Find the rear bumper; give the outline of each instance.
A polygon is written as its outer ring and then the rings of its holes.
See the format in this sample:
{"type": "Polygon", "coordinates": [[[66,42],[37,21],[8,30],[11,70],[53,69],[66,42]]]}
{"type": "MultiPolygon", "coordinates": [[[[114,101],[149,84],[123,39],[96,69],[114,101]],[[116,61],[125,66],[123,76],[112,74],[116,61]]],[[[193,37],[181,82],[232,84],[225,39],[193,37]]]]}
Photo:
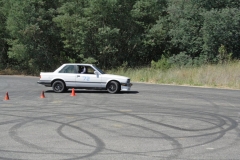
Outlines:
{"type": "Polygon", "coordinates": [[[40,84],[44,85],[48,87],[51,87],[51,81],[47,80],[40,80],[36,82],[39,84],[40,84]]]}

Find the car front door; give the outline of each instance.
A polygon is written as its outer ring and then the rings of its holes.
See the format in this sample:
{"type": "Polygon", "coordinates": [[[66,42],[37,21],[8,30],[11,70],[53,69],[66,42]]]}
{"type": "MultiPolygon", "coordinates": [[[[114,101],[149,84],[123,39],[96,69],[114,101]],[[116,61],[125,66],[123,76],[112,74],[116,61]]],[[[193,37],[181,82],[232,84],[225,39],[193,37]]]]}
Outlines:
{"type": "Polygon", "coordinates": [[[102,80],[101,75],[98,75],[94,74],[95,69],[90,66],[80,66],[78,67],[82,69],[79,72],[76,76],[76,86],[82,88],[80,87],[85,88],[102,88],[103,84],[102,86],[102,80]],[[84,73],[80,73],[84,70],[86,71],[84,73]],[[82,68],[86,67],[85,68],[85,69],[82,68]]]}

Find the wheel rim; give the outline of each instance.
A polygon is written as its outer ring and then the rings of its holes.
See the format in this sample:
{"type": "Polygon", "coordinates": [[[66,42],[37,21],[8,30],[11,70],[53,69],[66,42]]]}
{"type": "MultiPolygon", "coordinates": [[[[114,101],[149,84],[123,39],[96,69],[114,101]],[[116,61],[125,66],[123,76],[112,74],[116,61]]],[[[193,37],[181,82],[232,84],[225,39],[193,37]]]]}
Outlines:
{"type": "Polygon", "coordinates": [[[54,88],[56,92],[57,91],[61,91],[63,87],[60,83],[57,83],[54,88]]]}
{"type": "Polygon", "coordinates": [[[114,84],[110,84],[108,88],[109,90],[109,91],[113,92],[116,91],[116,85],[114,84]]]}

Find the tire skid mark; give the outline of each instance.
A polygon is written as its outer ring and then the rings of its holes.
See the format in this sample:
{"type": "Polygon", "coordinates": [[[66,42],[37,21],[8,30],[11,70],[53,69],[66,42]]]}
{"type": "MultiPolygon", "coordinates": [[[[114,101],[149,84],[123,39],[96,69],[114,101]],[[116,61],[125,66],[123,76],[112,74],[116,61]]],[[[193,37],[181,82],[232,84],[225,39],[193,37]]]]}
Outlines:
{"type": "MultiPolygon", "coordinates": [[[[232,143],[229,143],[228,146],[220,147],[220,148],[209,151],[204,152],[207,153],[211,153],[218,152],[222,150],[228,149],[235,146],[238,146],[240,142],[239,138],[240,136],[239,135],[237,136],[236,137],[233,141],[232,139],[232,143]]],[[[238,134],[240,131],[239,129],[235,129],[238,134]]],[[[205,145],[204,143],[203,145],[205,145]]]]}
{"type": "Polygon", "coordinates": [[[83,156],[80,156],[75,158],[71,158],[71,160],[76,159],[80,159],[89,157],[93,156],[102,151],[105,149],[105,143],[99,138],[94,134],[88,131],[76,126],[66,123],[62,123],[62,125],[70,127],[80,131],[86,134],[92,138],[95,142],[96,144],[95,149],[91,152],[83,156]]]}
{"type": "Polygon", "coordinates": [[[108,109],[115,112],[122,113],[124,115],[128,116],[141,120],[145,122],[149,122],[150,123],[159,125],[174,129],[184,131],[203,131],[200,129],[187,129],[180,127],[175,126],[163,123],[154,121],[143,117],[137,115],[124,112],[117,111],[110,109],[108,109]]]}
{"type": "MultiPolygon", "coordinates": [[[[203,114],[208,115],[214,117],[219,120],[221,121],[221,125],[219,125],[216,127],[211,128],[207,129],[200,130],[200,129],[195,130],[191,130],[183,129],[183,131],[189,131],[193,132],[200,131],[206,131],[214,129],[220,129],[220,131],[206,134],[202,135],[190,136],[187,137],[195,137],[202,136],[217,135],[218,133],[218,136],[210,141],[196,145],[189,146],[185,147],[181,147],[184,149],[195,147],[211,143],[218,140],[223,137],[226,133],[227,132],[234,129],[238,126],[238,123],[234,120],[226,116],[211,113],[203,112],[199,112],[198,110],[199,114],[203,114]],[[228,122],[230,122],[230,124],[227,124],[226,120],[224,120],[224,118],[227,119],[228,122]],[[224,129],[223,127],[224,125],[228,126],[230,126],[224,129]]],[[[153,124],[163,125],[164,126],[179,130],[179,127],[177,127],[170,125],[166,125],[162,123],[156,122],[142,117],[128,113],[115,110],[111,109],[106,109],[109,110],[110,110],[114,112],[120,113],[124,115],[128,116],[142,120],[146,122],[149,122],[153,124]]],[[[183,137],[171,137],[174,138],[185,138],[183,137]]],[[[103,109],[102,106],[101,108],[103,109]]],[[[168,151],[170,150],[165,150],[168,151]]],[[[98,106],[97,108],[99,108],[98,106]]],[[[181,128],[180,130],[182,130],[181,128]]]]}
{"type": "MultiPolygon", "coordinates": [[[[236,127],[237,125],[237,123],[235,123],[235,126],[230,127],[224,130],[227,130],[225,131],[230,130],[236,127]]],[[[224,134],[223,135],[219,135],[219,137],[214,140],[216,140],[222,137],[224,134]]],[[[123,113],[126,114],[125,112],[121,112],[117,111],[120,115],[120,113],[123,114],[123,113]]],[[[133,116],[131,114],[127,113],[128,116],[133,116]]],[[[224,117],[226,118],[230,120],[228,117],[224,117]]],[[[217,115],[215,114],[209,114],[212,115],[217,115]]],[[[233,123],[236,121],[232,120],[233,123]]],[[[208,114],[210,113],[205,113],[205,112],[203,113],[208,114]]],[[[219,115],[216,116],[219,117],[219,115]]],[[[204,144],[199,144],[202,145],[204,144]]],[[[191,145],[190,147],[192,147],[191,145]]],[[[102,108],[101,107],[101,109],[102,109],[102,108]]],[[[199,118],[199,117],[198,116],[198,118],[199,118]]],[[[209,142],[208,141],[208,143],[209,143],[209,142]]],[[[206,143],[205,142],[205,144],[206,144],[206,143]]],[[[189,147],[188,146],[188,148],[189,148],[189,147]]]]}
{"type": "MultiPolygon", "coordinates": [[[[131,125],[136,127],[141,128],[144,130],[151,131],[157,134],[161,134],[164,138],[166,140],[170,141],[172,145],[177,147],[171,150],[177,150],[177,152],[181,152],[181,144],[180,144],[174,139],[165,134],[158,131],[153,130],[149,128],[134,124],[130,123],[120,122],[122,121],[111,120],[103,117],[114,117],[112,116],[114,115],[107,115],[105,116],[91,117],[82,119],[80,120],[76,120],[68,123],[74,123],[79,121],[83,121],[89,119],[100,119],[104,120],[113,121],[125,124],[131,125]]],[[[138,155],[147,156],[145,155],[146,153],[144,152],[127,152],[116,150],[114,150],[110,148],[105,148],[104,150],[115,152],[117,152],[119,154],[129,154],[138,155]]],[[[69,140],[74,142],[83,144],[91,147],[95,147],[95,146],[80,142],[70,138],[63,134],[61,131],[65,125],[61,125],[58,129],[58,134],[69,140]]],[[[176,158],[181,153],[177,153],[177,155],[172,155],[167,158],[176,158]]],[[[161,152],[161,150],[156,150],[158,151],[150,151],[147,153],[151,152],[161,152]]],[[[114,116],[120,116],[119,115],[119,114],[115,115],[114,116]]]]}
{"type": "MultiPolygon", "coordinates": [[[[28,123],[30,123],[37,120],[41,120],[56,123],[62,125],[59,127],[67,126],[73,128],[82,132],[86,134],[94,140],[97,146],[92,146],[95,148],[92,152],[87,154],[87,155],[77,157],[75,156],[77,158],[68,158],[70,159],[69,160],[87,158],[85,157],[90,157],[94,155],[103,150],[105,146],[104,142],[95,135],[93,133],[89,132],[88,131],[70,124],[71,123],[65,123],[52,120],[48,120],[44,118],[49,118],[53,116],[45,116],[47,117],[43,117],[33,118],[35,119],[30,118],[30,120],[26,120],[17,124],[10,128],[9,132],[9,136],[14,140],[19,143],[24,145],[30,148],[34,148],[41,151],[49,153],[63,155],[67,153],[64,153],[54,152],[38,146],[22,139],[22,138],[18,136],[17,131],[20,128],[28,123]]],[[[68,160],[68,159],[64,159],[64,160],[68,160]]]]}
{"type": "MultiPolygon", "coordinates": [[[[182,152],[182,145],[175,139],[167,135],[167,134],[162,133],[161,132],[162,136],[163,134],[166,140],[172,142],[170,143],[174,149],[171,151],[175,151],[177,153],[173,153],[175,154],[169,156],[168,158],[175,158],[179,157],[179,156],[182,152]]],[[[137,116],[124,112],[119,111],[115,110],[102,107],[90,106],[88,107],[91,107],[101,109],[102,109],[118,113],[129,116],[134,118],[138,118],[137,116]]],[[[160,132],[156,131],[153,130],[146,127],[145,127],[138,125],[132,124],[139,127],[145,130],[151,130],[155,132],[156,133],[160,134],[160,132]]],[[[126,153],[130,154],[134,154],[130,152],[126,152],[126,153]]],[[[121,152],[121,153],[125,153],[125,152],[121,152]]],[[[120,122],[123,123],[125,122],[120,122]]],[[[133,152],[135,153],[137,152],[133,152]]]]}
{"type": "MultiPolygon", "coordinates": [[[[170,142],[170,143],[173,147],[172,149],[166,150],[162,150],[148,151],[147,153],[160,152],[165,151],[175,151],[177,152],[173,154],[166,158],[168,158],[173,159],[171,158],[176,158],[182,153],[183,149],[182,143],[181,145],[174,137],[170,137],[170,136],[164,133],[154,130],[150,128],[135,124],[131,123],[124,122],[115,120],[113,120],[106,118],[99,118],[105,120],[112,121],[120,123],[125,124],[139,128],[140,128],[146,131],[150,131],[156,134],[160,134],[162,138],[170,142]]],[[[120,153],[134,154],[134,155],[138,154],[141,155],[145,155],[146,153],[146,152],[127,152],[115,150],[110,149],[106,148],[106,150],[108,150],[120,153]]],[[[128,137],[133,137],[135,138],[139,136],[136,136],[122,135],[128,137]]],[[[159,139],[160,136],[155,138],[156,140],[159,139]]],[[[144,138],[150,138],[148,137],[141,137],[144,138]]]]}
{"type": "MultiPolygon", "coordinates": [[[[197,130],[186,130],[189,131],[201,131],[217,129],[222,127],[226,125],[226,126],[228,125],[226,120],[224,120],[224,118],[226,119],[228,118],[221,115],[205,112],[197,112],[199,113],[199,116],[195,117],[191,115],[191,118],[189,119],[199,120],[203,122],[204,122],[214,125],[213,127],[205,128],[197,130]],[[210,118],[199,117],[201,116],[205,115],[203,116],[209,116],[210,118]],[[217,123],[217,121],[212,122],[214,121],[212,120],[218,120],[219,123],[217,123]]],[[[184,115],[184,119],[186,116],[187,115],[184,115]]],[[[237,127],[236,125],[233,127],[237,127]]],[[[191,113],[192,112],[188,113],[191,114],[191,113]]],[[[228,131],[227,128],[226,131],[228,131]]],[[[174,113],[177,114],[179,113],[174,113]]]]}
{"type": "MultiPolygon", "coordinates": [[[[94,145],[89,144],[85,143],[82,142],[71,138],[65,135],[62,131],[64,127],[67,127],[65,126],[67,125],[63,124],[59,126],[57,130],[57,133],[63,138],[68,140],[72,142],[74,142],[78,144],[84,145],[90,147],[96,148],[96,146],[94,145]]],[[[81,120],[77,120],[69,122],[68,124],[70,125],[72,123],[79,122],[77,121],[82,121],[82,118],[81,120]]],[[[85,118],[88,119],[92,119],[90,118],[85,118]]]]}
{"type": "MultiPolygon", "coordinates": [[[[173,150],[181,150],[181,144],[180,144],[174,139],[170,139],[172,138],[167,135],[163,133],[160,133],[165,136],[168,141],[171,141],[171,145],[175,147],[173,150]]],[[[107,150],[121,153],[130,154],[139,154],[139,152],[123,152],[110,149],[105,148],[105,150],[107,150]]],[[[62,128],[66,126],[66,124],[61,125],[58,129],[58,131],[59,135],[63,136],[67,139],[68,139],[69,141],[69,137],[66,136],[61,133],[59,133],[62,128]]],[[[109,109],[102,108],[98,107],[95,107],[92,105],[88,106],[85,107],[97,108],[109,111],[110,110],[109,109]]],[[[178,154],[181,154],[179,153],[172,155],[169,157],[167,158],[171,158],[178,157],[178,154]]],[[[91,120],[92,118],[95,119],[97,118],[102,119],[101,117],[106,117],[104,116],[100,116],[100,117],[90,117],[91,120]]],[[[124,112],[117,112],[118,114],[114,116],[116,116],[123,115],[121,114],[126,112],[124,112]]],[[[70,139],[71,141],[75,141],[75,142],[79,143],[79,142],[72,139],[70,139]]],[[[77,105],[79,104],[73,103],[70,104],[73,105],[77,105]]],[[[106,113],[112,113],[112,111],[111,109],[110,112],[103,112],[106,113]]],[[[151,130],[152,129],[146,128],[143,129],[147,130],[151,130]]],[[[108,116],[112,116],[114,115],[108,115],[108,114],[105,116],[110,117],[108,116]]],[[[142,126],[135,125],[141,128],[142,126]]],[[[88,118],[86,118],[82,120],[89,119],[90,118],[88,118]]],[[[156,130],[155,132],[159,134],[158,130],[157,132],[156,130]]],[[[70,122],[73,123],[77,121],[75,121],[70,122]]],[[[85,116],[87,115],[85,114],[84,114],[85,116]]],[[[91,145],[90,145],[91,147],[93,146],[91,145]]],[[[75,114],[70,114],[73,115],[75,114]]],[[[88,144],[87,146],[89,146],[88,144]]]]}
{"type": "MultiPolygon", "coordinates": [[[[50,116],[34,117],[20,116],[11,114],[11,116],[20,117],[25,119],[8,120],[10,121],[1,122],[0,125],[11,124],[18,123],[12,127],[13,137],[15,133],[17,138],[28,144],[28,142],[18,137],[18,129],[27,124],[39,120],[51,122],[59,124],[59,126],[56,131],[61,137],[77,144],[85,145],[93,148],[92,152],[79,156],[82,153],[64,153],[47,151],[37,152],[28,152],[35,154],[56,154],[68,156],[72,156],[76,159],[91,157],[105,150],[116,152],[116,154],[144,155],[148,156],[146,152],[127,152],[115,150],[111,150],[111,148],[106,148],[104,143],[96,134],[74,125],[73,123],[90,119],[100,119],[110,121],[114,121],[119,123],[126,124],[139,128],[143,130],[158,134],[163,138],[169,138],[168,140],[171,144],[175,144],[170,140],[174,140],[182,146],[172,145],[172,149],[162,150],[154,150],[147,153],[172,151],[172,154],[166,158],[159,156],[154,156],[164,159],[174,159],[179,157],[185,149],[196,147],[214,142],[222,138],[229,131],[234,130],[237,138],[240,137],[240,131],[238,128],[238,123],[230,116],[225,116],[220,114],[220,112],[224,112],[220,106],[210,100],[204,99],[203,96],[197,96],[197,98],[204,100],[204,102],[209,102],[211,110],[204,112],[198,110],[203,107],[198,105],[199,109],[183,109],[175,107],[165,108],[168,115],[163,115],[169,118],[182,118],[189,119],[189,121],[196,120],[201,124],[205,123],[210,125],[206,127],[200,126],[199,129],[192,129],[188,130],[187,128],[177,126],[171,121],[167,124],[161,121],[155,121],[150,118],[145,118],[143,114],[134,112],[130,113],[112,109],[109,104],[102,107],[98,107],[111,101],[107,98],[114,95],[106,95],[102,96],[100,101],[91,99],[96,95],[90,94],[90,98],[87,94],[81,94],[88,103],[83,105],[85,107],[97,108],[106,111],[104,112],[94,112],[90,111],[82,113],[69,113],[59,112],[55,110],[56,108],[51,108],[51,110],[41,111],[41,109],[48,109],[49,105],[49,102],[56,98],[54,94],[49,94],[47,98],[41,101],[41,107],[37,106],[37,112],[41,114],[45,113],[48,114],[55,114],[50,116]],[[179,132],[187,132],[191,134],[202,133],[198,135],[180,136],[171,136],[166,133],[142,125],[114,120],[109,119],[110,117],[121,116],[121,115],[134,118],[143,122],[147,122],[155,126],[170,128],[179,132]],[[65,127],[70,127],[87,135],[95,140],[95,145],[88,144],[68,137],[62,131],[65,127]],[[196,141],[193,142],[198,144],[185,146],[182,144],[180,138],[190,138],[207,137],[209,136],[215,136],[209,140],[199,143],[196,141]],[[59,118],[67,116],[84,116],[87,118],[77,119],[75,117],[73,121],[63,123],[56,120],[51,120],[50,118],[59,116],[59,118]],[[99,148],[97,143],[94,138],[94,135],[100,145],[104,145],[99,148]],[[184,131],[180,128],[186,129],[184,131]]],[[[19,109],[15,112],[21,111],[24,113],[36,113],[36,108],[24,110],[19,109]]],[[[69,104],[68,100],[58,104],[59,106],[69,104]]],[[[221,149],[227,148],[227,146],[223,147],[209,152],[216,152],[221,149]]],[[[125,136],[138,138],[142,136],[123,135],[125,136]]],[[[79,104],[76,100],[76,103],[69,102],[72,105],[78,106],[79,104]]],[[[0,159],[13,160],[13,158],[8,158],[0,157],[0,159]]],[[[197,94],[189,94],[191,97],[196,98],[197,94]]],[[[240,141],[236,138],[236,141],[230,144],[236,144],[240,141]]],[[[161,116],[165,112],[158,112],[157,115],[161,116]]],[[[23,153],[29,153],[25,152],[10,151],[8,152],[23,153]]],[[[143,137],[142,138],[161,138],[159,137],[143,137]]],[[[158,106],[157,110],[161,110],[164,108],[158,106]]],[[[149,112],[145,116],[154,114],[149,112]]],[[[105,153],[112,155],[115,153],[105,153]]],[[[136,104],[143,107],[142,104],[136,104]]],[[[28,90],[27,94],[31,94],[28,90]]],[[[31,101],[30,97],[27,101],[31,101]]],[[[7,116],[7,114],[1,114],[7,116]]],[[[41,147],[36,145],[37,147],[41,147]]]]}
{"type": "MultiPolygon", "coordinates": [[[[208,123],[214,125],[213,127],[198,129],[185,129],[181,127],[180,128],[179,126],[180,130],[187,131],[202,131],[216,129],[222,126],[226,125],[226,121],[225,121],[221,118],[216,116],[216,117],[214,118],[219,120],[219,123],[218,124],[211,122],[213,121],[208,121],[206,120],[207,118],[204,119],[204,117],[196,116],[191,116],[193,115],[190,113],[187,114],[186,113],[183,115],[179,113],[164,112],[158,113],[158,114],[162,115],[163,113],[168,115],[164,115],[165,117],[169,116],[179,118],[189,119],[196,120],[208,123]],[[190,116],[189,114],[190,114],[191,114],[190,116]]],[[[165,124],[163,125],[167,125],[169,124],[161,123],[163,122],[159,122],[153,121],[160,124],[158,125],[165,124]]],[[[140,117],[140,116],[145,115],[147,114],[143,113],[145,114],[134,114],[136,115],[140,117]]],[[[169,127],[171,128],[175,128],[175,126],[169,125],[169,127]]],[[[147,115],[150,114],[152,113],[148,113],[147,115]]],[[[213,119],[208,119],[211,120],[215,120],[213,119]]],[[[207,114],[205,113],[205,115],[209,115],[207,114]]],[[[156,113],[155,111],[154,113],[156,113]]]]}
{"type": "MultiPolygon", "coordinates": [[[[72,121],[67,123],[60,124],[62,125],[58,127],[57,132],[59,135],[65,139],[70,140],[68,141],[74,142],[78,144],[84,145],[89,147],[96,148],[93,151],[85,155],[74,158],[71,158],[71,160],[76,159],[80,159],[89,157],[93,156],[102,151],[105,149],[105,143],[99,138],[94,134],[88,131],[76,126],[70,124],[73,123],[80,121],[83,121],[81,120],[74,120],[76,121],[72,121]],[[80,131],[81,131],[89,136],[95,141],[96,145],[96,146],[81,142],[68,137],[67,136],[63,134],[62,129],[67,126],[75,129],[76,129],[80,131]]],[[[90,118],[85,118],[88,119],[90,118]]]]}
{"type": "Polygon", "coordinates": [[[18,136],[18,129],[27,124],[28,123],[30,123],[37,120],[42,120],[42,118],[35,119],[29,118],[27,118],[29,119],[16,124],[9,129],[9,136],[14,140],[17,142],[30,148],[34,148],[41,151],[49,152],[51,151],[44,149],[46,148],[40,147],[38,146],[22,139],[22,138],[18,136]]]}
{"type": "MultiPolygon", "coordinates": [[[[225,135],[228,131],[235,130],[237,135],[235,139],[234,141],[233,139],[233,142],[229,144],[230,146],[238,144],[240,141],[239,139],[240,135],[240,129],[236,128],[238,127],[238,123],[234,120],[233,119],[223,115],[213,114],[214,113],[210,113],[208,114],[213,115],[221,117],[227,119],[228,123],[229,122],[231,123],[226,126],[230,126],[224,129],[223,127],[219,132],[215,132],[211,134],[220,134],[219,137],[216,137],[215,140],[210,141],[213,142],[220,139],[221,138],[225,135]]],[[[215,151],[211,151],[211,153],[215,152],[229,148],[229,146],[225,146],[220,148],[213,150],[215,151]]],[[[203,136],[207,135],[209,134],[206,134],[203,136]]],[[[204,145],[206,144],[202,144],[200,145],[204,145]]]]}
{"type": "MultiPolygon", "coordinates": [[[[3,125],[5,125],[18,122],[22,120],[23,119],[15,119],[17,120],[12,120],[0,122],[0,126],[3,125]]],[[[0,115],[2,115],[1,113],[0,115]]]]}
{"type": "MultiPolygon", "coordinates": [[[[216,126],[208,128],[200,129],[183,129],[179,127],[174,126],[161,123],[147,119],[146,118],[135,115],[133,115],[129,113],[119,111],[111,109],[107,109],[108,110],[115,112],[135,118],[148,122],[155,124],[161,125],[175,129],[183,131],[189,131],[193,132],[200,131],[206,131],[216,129],[220,129],[220,131],[206,134],[202,135],[190,136],[188,137],[197,137],[202,136],[217,135],[218,133],[218,136],[210,141],[196,145],[186,147],[182,147],[185,149],[199,146],[211,143],[218,140],[224,136],[226,132],[231,130],[237,127],[237,123],[235,123],[235,121],[225,116],[210,113],[206,112],[202,112],[194,110],[188,110],[190,109],[184,110],[184,112],[189,111],[198,113],[200,115],[196,118],[200,118],[198,117],[203,114],[214,118],[215,119],[219,120],[219,123],[214,124],[214,123],[208,121],[203,119],[202,121],[203,121],[207,122],[216,126]],[[229,128],[228,126],[225,130],[223,127],[228,125],[226,121],[226,120],[223,119],[225,118],[230,121],[229,128]]],[[[88,106],[91,107],[102,109],[106,109],[106,108],[102,107],[100,107],[88,106]]],[[[173,137],[176,138],[183,138],[181,137],[173,137]]],[[[195,116],[191,117],[192,118],[195,116]]],[[[170,150],[165,150],[168,151],[170,150]]],[[[175,109],[177,109],[176,107],[175,109]]]]}
{"type": "MultiPolygon", "coordinates": [[[[215,108],[216,108],[216,109],[215,113],[207,113],[210,115],[216,115],[222,117],[226,119],[231,123],[230,127],[227,128],[223,131],[225,132],[229,131],[233,129],[235,129],[237,132],[238,137],[240,137],[240,130],[236,127],[238,127],[238,125],[237,121],[231,118],[230,117],[229,115],[228,117],[220,114],[216,114],[216,112],[219,113],[220,111],[220,107],[222,106],[220,106],[213,101],[202,97],[203,96],[199,96],[188,94],[189,95],[195,98],[196,96],[199,99],[201,99],[205,101],[205,102],[209,102],[211,105],[212,106],[215,108]]],[[[225,98],[224,101],[227,105],[227,102],[235,111],[236,112],[240,113],[239,110],[240,109],[237,109],[236,105],[231,103],[232,101],[231,102],[227,101],[228,99],[229,98],[225,98]]],[[[205,113],[204,111],[203,113],[205,113]]]]}
{"type": "MultiPolygon", "coordinates": [[[[228,117],[221,115],[209,113],[203,112],[201,112],[201,115],[208,115],[212,117],[216,117],[214,118],[217,119],[221,121],[221,124],[216,124],[210,121],[207,121],[206,119],[205,123],[206,122],[217,126],[215,127],[207,128],[196,130],[190,130],[186,129],[182,131],[207,131],[215,129],[220,129],[220,131],[209,133],[201,135],[187,136],[188,137],[197,137],[209,135],[220,134],[224,133],[224,134],[229,131],[234,129],[237,128],[238,124],[236,121],[228,117]],[[227,124],[226,120],[224,120],[224,118],[228,120],[230,123],[231,124],[227,124]],[[224,125],[229,126],[224,129],[224,125]]],[[[184,137],[174,137],[177,138],[186,138],[184,137]]],[[[172,128],[171,125],[170,128],[172,128]]],[[[162,124],[161,122],[160,125],[162,124]]],[[[177,114],[179,114],[178,112],[177,114]]],[[[181,118],[180,116],[179,118],[181,118]]],[[[185,116],[184,118],[186,118],[185,116]]],[[[203,120],[201,120],[203,121],[205,120],[203,120]]]]}

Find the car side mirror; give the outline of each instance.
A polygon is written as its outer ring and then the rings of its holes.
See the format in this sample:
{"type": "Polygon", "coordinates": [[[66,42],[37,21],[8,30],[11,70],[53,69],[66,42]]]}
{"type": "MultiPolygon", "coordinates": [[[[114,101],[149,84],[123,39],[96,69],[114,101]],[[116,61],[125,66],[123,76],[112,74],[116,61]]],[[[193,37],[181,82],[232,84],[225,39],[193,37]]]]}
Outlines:
{"type": "Polygon", "coordinates": [[[98,71],[94,71],[94,73],[97,77],[98,79],[99,75],[99,72],[98,71]]]}
{"type": "Polygon", "coordinates": [[[94,74],[96,75],[100,74],[96,71],[94,71],[94,74]]]}

